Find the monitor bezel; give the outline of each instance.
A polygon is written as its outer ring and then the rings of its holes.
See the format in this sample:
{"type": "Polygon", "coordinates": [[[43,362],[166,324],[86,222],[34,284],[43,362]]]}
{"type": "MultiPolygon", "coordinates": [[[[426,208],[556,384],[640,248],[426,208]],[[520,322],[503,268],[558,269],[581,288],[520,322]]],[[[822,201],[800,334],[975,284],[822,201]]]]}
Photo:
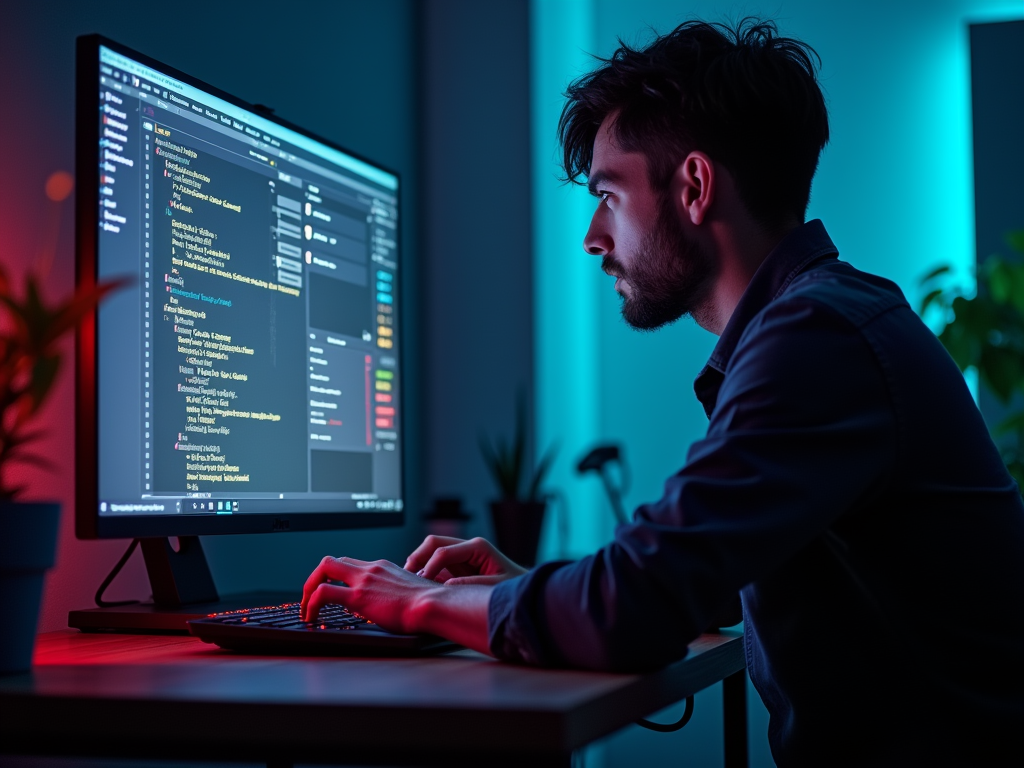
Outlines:
{"type": "MultiPolygon", "coordinates": [[[[75,425],[75,531],[78,539],[130,538],[336,530],[404,526],[406,509],[392,511],[294,512],[228,515],[152,515],[104,517],[99,514],[98,465],[98,418],[96,312],[85,316],[76,332],[75,393],[76,408],[75,425]]],[[[105,37],[93,34],[76,38],[76,214],[75,219],[76,287],[95,286],[97,277],[99,159],[99,124],[96,118],[97,93],[100,74],[100,45],[108,48],[272,122],[346,154],[394,176],[398,182],[396,197],[400,225],[396,233],[398,263],[402,265],[401,198],[403,187],[399,173],[181,71],[105,37]]],[[[408,503],[405,417],[399,425],[400,476],[403,502],[408,503]]],[[[396,303],[401,306],[401,275],[394,288],[396,303]]],[[[405,414],[405,386],[399,387],[399,406],[405,414]]],[[[399,350],[400,370],[405,370],[404,341],[399,350]]],[[[402,311],[399,327],[406,327],[402,311]]]]}

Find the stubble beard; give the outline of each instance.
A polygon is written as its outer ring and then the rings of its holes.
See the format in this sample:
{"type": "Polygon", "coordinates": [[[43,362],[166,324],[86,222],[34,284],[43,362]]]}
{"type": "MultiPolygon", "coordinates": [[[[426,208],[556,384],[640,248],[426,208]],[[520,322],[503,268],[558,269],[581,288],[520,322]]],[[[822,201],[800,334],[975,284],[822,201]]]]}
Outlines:
{"type": "Polygon", "coordinates": [[[605,271],[620,274],[631,289],[629,297],[622,295],[621,315],[628,325],[637,330],[652,331],[674,322],[683,316],[700,314],[709,295],[714,273],[714,263],[698,243],[686,237],[672,207],[663,202],[657,222],[644,235],[628,268],[610,256],[605,258],[603,264],[605,271]]]}

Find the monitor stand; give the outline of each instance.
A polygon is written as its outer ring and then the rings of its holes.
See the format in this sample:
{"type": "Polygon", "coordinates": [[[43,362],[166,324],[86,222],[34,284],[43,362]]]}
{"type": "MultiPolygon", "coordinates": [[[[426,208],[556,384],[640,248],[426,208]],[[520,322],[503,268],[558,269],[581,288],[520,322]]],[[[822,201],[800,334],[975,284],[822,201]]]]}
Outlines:
{"type": "Polygon", "coordinates": [[[68,626],[88,632],[147,633],[169,633],[188,634],[187,621],[214,613],[298,601],[299,593],[261,592],[222,598],[218,595],[199,536],[179,537],[179,548],[175,551],[168,538],[142,538],[141,544],[152,589],[153,601],[111,607],[74,610],[69,612],[68,626]]]}

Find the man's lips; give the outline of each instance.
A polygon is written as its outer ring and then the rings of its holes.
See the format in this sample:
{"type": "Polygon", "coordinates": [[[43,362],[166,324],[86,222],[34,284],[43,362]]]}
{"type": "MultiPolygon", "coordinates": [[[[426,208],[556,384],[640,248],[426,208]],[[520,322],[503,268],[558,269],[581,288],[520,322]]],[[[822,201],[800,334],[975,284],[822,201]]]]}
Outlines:
{"type": "Polygon", "coordinates": [[[616,261],[612,257],[606,256],[602,261],[601,268],[603,272],[611,277],[617,278],[621,278],[622,276],[621,270],[617,269],[618,265],[616,261]]]}

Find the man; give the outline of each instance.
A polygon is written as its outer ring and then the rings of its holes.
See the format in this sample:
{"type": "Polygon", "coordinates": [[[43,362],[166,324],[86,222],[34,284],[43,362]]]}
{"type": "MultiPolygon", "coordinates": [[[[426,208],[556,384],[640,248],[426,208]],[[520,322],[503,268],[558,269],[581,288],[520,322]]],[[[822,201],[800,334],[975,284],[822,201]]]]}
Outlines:
{"type": "MultiPolygon", "coordinates": [[[[841,263],[821,221],[803,223],[813,175],[828,134],[827,114],[808,46],[779,36],[771,23],[743,22],[737,29],[691,21],[639,51],[624,45],[600,67],[571,86],[560,126],[567,179],[584,178],[599,201],[583,245],[615,279],[627,323],[651,330],[688,314],[721,339],[694,386],[709,418],[708,436],[691,446],[686,465],[667,481],[661,501],[643,506],[601,551],[576,563],[547,563],[527,573],[482,541],[427,538],[404,566],[327,557],[305,585],[303,610],[312,618],[326,602],[341,602],[391,630],[431,632],[500,658],[532,664],[614,670],[645,670],[676,661],[738,591],[742,597],[749,673],[771,715],[769,742],[779,765],[986,765],[1024,761],[1024,507],[955,365],[892,283],[841,263]]],[[[882,172],[876,197],[858,202],[869,227],[873,209],[889,204],[882,172]]]]}

